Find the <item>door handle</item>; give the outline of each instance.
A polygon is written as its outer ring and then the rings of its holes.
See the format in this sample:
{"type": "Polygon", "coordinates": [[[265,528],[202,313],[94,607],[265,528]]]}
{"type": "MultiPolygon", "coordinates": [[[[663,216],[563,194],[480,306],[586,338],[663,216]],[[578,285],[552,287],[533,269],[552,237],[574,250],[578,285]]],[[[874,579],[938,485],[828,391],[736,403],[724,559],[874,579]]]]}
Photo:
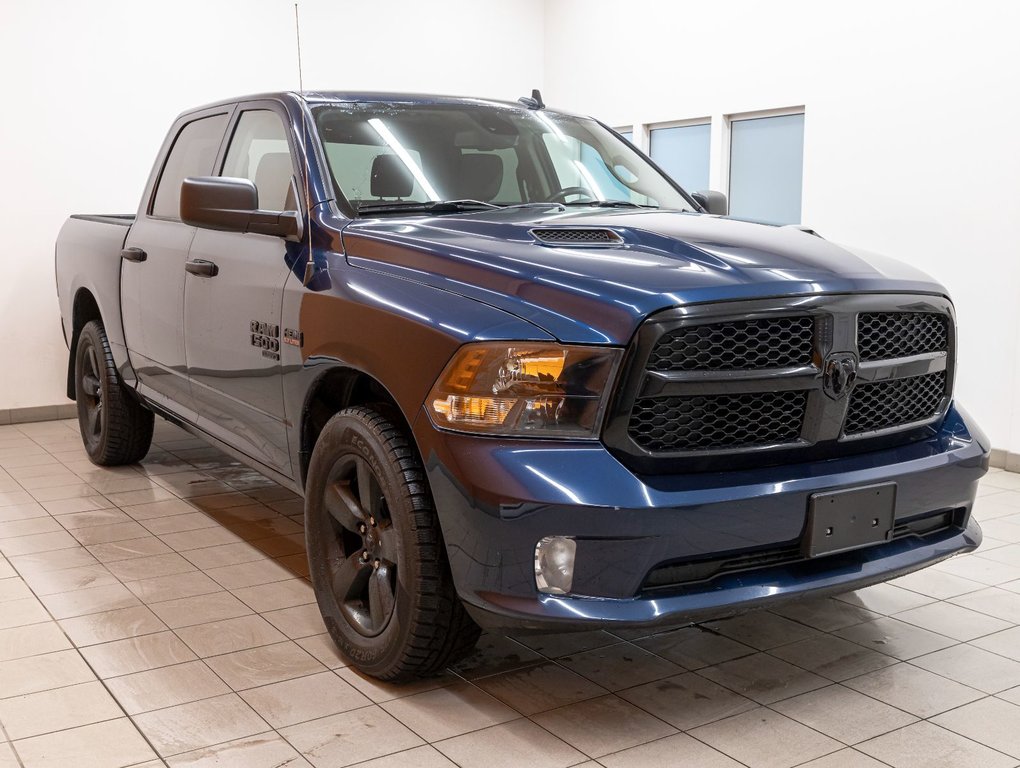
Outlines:
{"type": "Polygon", "coordinates": [[[185,270],[189,273],[204,277],[214,277],[218,275],[218,267],[214,262],[198,259],[190,260],[185,263],[185,270]]]}
{"type": "Polygon", "coordinates": [[[143,249],[135,247],[123,248],[121,254],[121,258],[127,261],[138,262],[144,262],[147,258],[147,254],[143,249]]]}

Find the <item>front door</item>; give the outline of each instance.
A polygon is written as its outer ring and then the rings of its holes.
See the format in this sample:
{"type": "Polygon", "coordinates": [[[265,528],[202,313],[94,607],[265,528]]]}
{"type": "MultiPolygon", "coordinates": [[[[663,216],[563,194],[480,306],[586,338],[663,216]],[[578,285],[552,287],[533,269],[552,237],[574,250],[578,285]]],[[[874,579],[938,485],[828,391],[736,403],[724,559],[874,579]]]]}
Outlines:
{"type": "MultiPolygon", "coordinates": [[[[280,327],[284,286],[291,273],[285,260],[288,243],[279,237],[198,229],[189,252],[189,262],[215,264],[203,274],[188,274],[184,291],[185,339],[187,366],[201,428],[254,459],[287,475],[291,472],[283,400],[280,352],[284,330],[280,327]]],[[[297,210],[293,162],[282,114],[268,107],[242,109],[235,118],[221,176],[248,178],[256,185],[261,210],[297,210]]]]}
{"type": "Polygon", "coordinates": [[[139,389],[149,398],[185,419],[194,423],[197,415],[187,375],[184,336],[185,263],[197,229],[180,221],[179,206],[181,184],[185,177],[212,174],[228,121],[228,110],[217,113],[194,119],[190,117],[178,128],[159,176],[154,193],[141,209],[129,233],[122,256],[121,281],[122,313],[125,336],[131,362],[139,381],[139,389]]]}

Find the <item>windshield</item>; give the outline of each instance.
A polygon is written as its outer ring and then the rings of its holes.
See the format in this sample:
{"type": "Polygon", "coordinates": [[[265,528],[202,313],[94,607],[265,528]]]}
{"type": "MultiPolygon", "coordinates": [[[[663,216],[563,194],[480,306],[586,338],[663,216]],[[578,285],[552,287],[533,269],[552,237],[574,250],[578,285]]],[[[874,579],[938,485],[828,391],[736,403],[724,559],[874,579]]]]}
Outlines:
{"type": "Polygon", "coordinates": [[[695,208],[676,188],[641,156],[617,136],[594,120],[493,104],[396,104],[378,102],[333,104],[316,108],[313,114],[336,190],[342,193],[355,212],[371,214],[419,210],[442,212],[541,203],[587,206],[644,207],[691,211],[695,208]]]}

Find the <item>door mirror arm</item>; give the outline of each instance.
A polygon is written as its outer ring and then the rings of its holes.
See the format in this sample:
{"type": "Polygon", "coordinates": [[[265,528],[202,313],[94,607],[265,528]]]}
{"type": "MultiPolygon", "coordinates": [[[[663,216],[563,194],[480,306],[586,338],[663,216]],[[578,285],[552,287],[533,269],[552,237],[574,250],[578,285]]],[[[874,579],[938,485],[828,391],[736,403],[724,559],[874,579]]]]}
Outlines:
{"type": "Polygon", "coordinates": [[[728,202],[725,194],[717,191],[709,190],[703,190],[692,193],[693,199],[709,214],[724,216],[728,215],[728,202]]]}
{"type": "Polygon", "coordinates": [[[273,211],[255,210],[251,211],[247,227],[244,231],[248,232],[278,236],[291,241],[300,242],[303,230],[301,216],[295,211],[285,211],[281,212],[273,211]]]}

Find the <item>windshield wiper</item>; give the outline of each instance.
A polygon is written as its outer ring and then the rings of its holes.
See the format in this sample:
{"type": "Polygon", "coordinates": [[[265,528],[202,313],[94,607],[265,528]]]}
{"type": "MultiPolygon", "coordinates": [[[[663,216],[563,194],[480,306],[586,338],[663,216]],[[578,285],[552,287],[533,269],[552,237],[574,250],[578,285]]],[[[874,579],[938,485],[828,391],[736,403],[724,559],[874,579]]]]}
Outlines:
{"type": "Polygon", "coordinates": [[[562,203],[568,206],[602,208],[647,208],[656,209],[660,206],[639,204],[628,201],[615,200],[584,200],[562,203]]]}
{"type": "Polygon", "coordinates": [[[514,204],[509,204],[504,206],[500,206],[503,210],[533,208],[546,208],[555,207],[564,208],[565,204],[561,202],[539,201],[532,202],[526,202],[514,204]]]}
{"type": "Polygon", "coordinates": [[[358,212],[385,213],[394,212],[409,213],[421,212],[426,213],[449,213],[501,208],[501,206],[483,201],[467,199],[458,200],[415,202],[394,202],[362,205],[357,208],[358,212]]]}

